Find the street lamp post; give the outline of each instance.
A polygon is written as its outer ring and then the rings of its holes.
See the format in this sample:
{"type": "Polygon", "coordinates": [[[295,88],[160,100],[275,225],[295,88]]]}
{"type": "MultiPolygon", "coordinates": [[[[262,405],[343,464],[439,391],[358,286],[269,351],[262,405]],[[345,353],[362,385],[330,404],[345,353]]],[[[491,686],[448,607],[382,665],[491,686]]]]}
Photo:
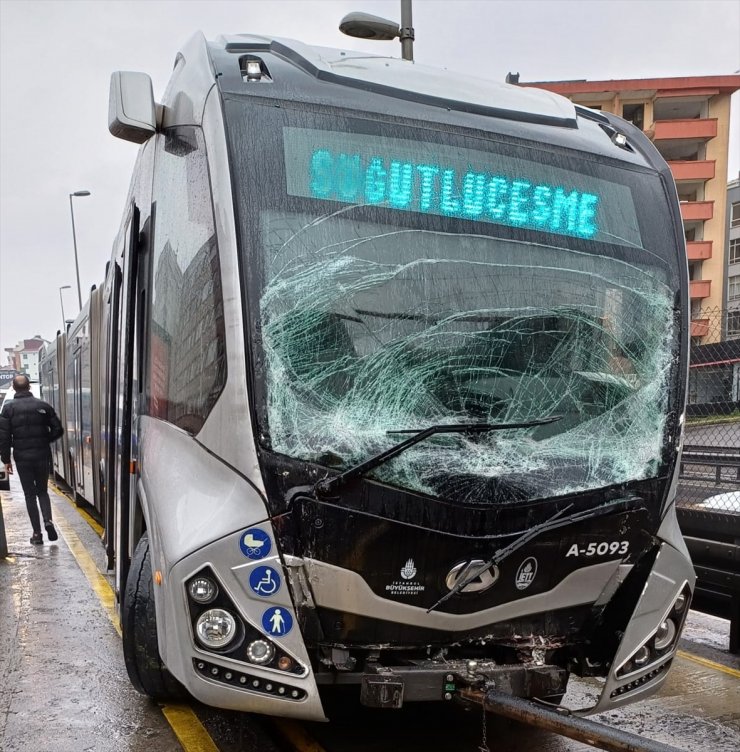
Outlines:
{"type": "Polygon", "coordinates": [[[72,197],[82,197],[91,195],[89,191],[85,190],[81,190],[69,194],[70,208],[72,224],[73,240],[75,261],[77,285],[79,309],[81,310],[82,306],[81,286],[80,281],[78,257],[74,217],[72,197]]]}
{"type": "Polygon", "coordinates": [[[402,49],[402,58],[409,61],[413,61],[413,44],[415,35],[412,23],[412,0],[401,0],[401,22],[400,26],[394,21],[361,12],[348,13],[342,20],[339,27],[342,32],[353,37],[383,41],[399,38],[402,49]]]}
{"type": "Polygon", "coordinates": [[[63,322],[62,332],[65,332],[66,328],[66,320],[63,303],[62,290],[67,289],[71,289],[71,285],[65,285],[60,287],[59,288],[59,293],[61,309],[62,314],[63,322]]]}

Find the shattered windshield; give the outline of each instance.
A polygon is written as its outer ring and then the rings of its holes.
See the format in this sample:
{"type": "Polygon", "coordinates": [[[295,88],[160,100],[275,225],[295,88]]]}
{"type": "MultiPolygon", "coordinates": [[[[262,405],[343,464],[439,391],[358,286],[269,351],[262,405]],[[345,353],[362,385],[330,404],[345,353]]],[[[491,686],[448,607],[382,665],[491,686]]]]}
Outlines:
{"type": "Polygon", "coordinates": [[[526,423],[560,415],[556,422],[524,429],[434,436],[371,471],[370,475],[387,483],[465,503],[507,502],[560,495],[655,476],[660,461],[675,340],[674,281],[670,263],[644,248],[635,191],[618,181],[580,175],[571,165],[544,167],[523,155],[503,161],[499,155],[425,143],[422,139],[348,135],[343,142],[334,122],[322,139],[320,130],[282,129],[282,200],[251,201],[249,229],[257,250],[248,263],[256,278],[250,290],[258,379],[259,415],[272,451],[341,471],[389,448],[400,439],[388,431],[461,423],[526,423]],[[426,184],[420,167],[436,166],[435,180],[426,184]],[[445,175],[455,170],[452,183],[445,208],[445,175]],[[504,201],[509,203],[498,217],[494,210],[504,201]],[[483,185],[483,198],[476,198],[475,185],[483,185]]]}

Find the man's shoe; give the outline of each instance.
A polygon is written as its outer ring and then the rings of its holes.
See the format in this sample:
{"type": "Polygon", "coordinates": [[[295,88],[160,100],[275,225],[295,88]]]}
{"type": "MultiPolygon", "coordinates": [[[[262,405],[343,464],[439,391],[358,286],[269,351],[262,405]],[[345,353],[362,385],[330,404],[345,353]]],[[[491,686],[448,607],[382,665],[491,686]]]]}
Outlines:
{"type": "Polygon", "coordinates": [[[43,545],[43,537],[41,533],[37,533],[39,534],[33,534],[31,538],[30,539],[30,543],[33,545],[43,545]]]}
{"type": "Polygon", "coordinates": [[[45,527],[49,541],[55,541],[58,539],[58,535],[56,531],[52,521],[45,522],[45,527]]]}

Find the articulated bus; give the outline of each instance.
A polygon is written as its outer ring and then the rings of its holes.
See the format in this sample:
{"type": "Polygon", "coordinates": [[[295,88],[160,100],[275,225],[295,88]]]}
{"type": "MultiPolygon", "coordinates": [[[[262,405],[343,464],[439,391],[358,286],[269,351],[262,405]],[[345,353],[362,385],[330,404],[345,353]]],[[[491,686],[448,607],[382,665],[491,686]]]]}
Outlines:
{"type": "Polygon", "coordinates": [[[99,510],[119,601],[126,665],[134,686],[155,699],[185,692],[212,706],[312,720],[325,719],[326,691],[347,691],[372,708],[447,699],[488,680],[518,696],[559,702],[572,675],[601,677],[602,692],[587,714],[646,697],[662,684],[675,654],[696,578],[673,511],[685,409],[689,304],[686,255],[676,191],[668,167],[642,132],[618,117],[579,107],[556,95],[381,57],[247,34],[208,41],[198,34],[178,53],[170,84],[158,103],[146,73],[117,72],[111,80],[110,131],[140,146],[124,216],[104,277],[76,322],[45,353],[44,382],[69,427],[54,466],[79,498],[99,510]]]}

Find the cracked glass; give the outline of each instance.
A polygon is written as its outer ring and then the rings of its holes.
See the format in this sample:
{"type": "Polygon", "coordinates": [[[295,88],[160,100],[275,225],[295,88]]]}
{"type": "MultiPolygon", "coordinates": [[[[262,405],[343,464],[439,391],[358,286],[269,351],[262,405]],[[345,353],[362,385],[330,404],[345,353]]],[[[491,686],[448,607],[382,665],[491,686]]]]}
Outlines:
{"type": "Polygon", "coordinates": [[[273,452],[341,471],[391,447],[403,438],[388,431],[461,423],[520,423],[557,417],[551,424],[516,430],[433,436],[368,473],[386,483],[464,503],[500,503],[563,495],[656,476],[663,446],[678,327],[674,306],[676,283],[669,252],[642,245],[657,235],[642,220],[641,200],[665,196],[656,181],[641,197],[641,175],[620,178],[619,170],[576,169],[573,158],[546,166],[521,148],[502,158],[495,143],[477,151],[395,132],[393,138],[371,134],[351,135],[290,127],[272,134],[285,159],[285,173],[273,181],[277,189],[258,202],[241,193],[242,208],[249,202],[249,231],[258,252],[249,262],[254,283],[250,295],[260,373],[262,427],[273,452]],[[580,215],[536,212],[535,190],[554,193],[562,185],[566,195],[589,196],[580,215]],[[508,180],[508,208],[497,218],[492,187],[478,204],[472,188],[508,180]],[[436,192],[422,208],[424,173],[416,167],[437,164],[436,192]],[[343,166],[321,183],[322,152],[344,156],[343,166]],[[456,170],[444,205],[444,171],[456,170]],[[379,188],[373,160],[385,170],[386,187],[379,188]],[[517,216],[529,211],[527,223],[517,216]]]}

